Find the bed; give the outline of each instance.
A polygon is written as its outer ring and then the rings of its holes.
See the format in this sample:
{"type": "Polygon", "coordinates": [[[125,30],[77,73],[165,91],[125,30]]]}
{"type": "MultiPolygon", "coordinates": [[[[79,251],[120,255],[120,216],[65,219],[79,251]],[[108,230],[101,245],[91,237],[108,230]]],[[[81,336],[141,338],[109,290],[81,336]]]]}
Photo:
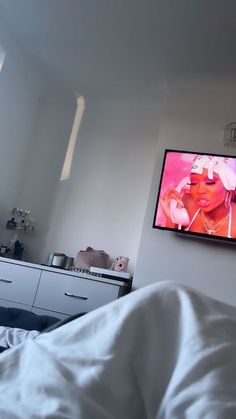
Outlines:
{"type": "Polygon", "coordinates": [[[59,326],[61,323],[59,318],[47,315],[39,315],[25,309],[12,307],[6,307],[0,306],[0,353],[1,353],[10,347],[14,346],[29,337],[35,338],[39,333],[55,328],[57,323],[59,326]]]}
{"type": "Polygon", "coordinates": [[[32,312],[28,310],[20,308],[6,307],[0,306],[0,326],[6,326],[14,328],[21,328],[27,330],[33,330],[43,331],[47,328],[51,326],[60,320],[59,318],[50,315],[39,315],[32,312]]]}
{"type": "Polygon", "coordinates": [[[143,288],[55,329],[48,333],[40,333],[35,339],[27,339],[20,344],[7,350],[0,355],[0,417],[8,419],[14,418],[129,419],[236,419],[236,308],[215,300],[187,287],[171,282],[161,282],[143,288]]]}

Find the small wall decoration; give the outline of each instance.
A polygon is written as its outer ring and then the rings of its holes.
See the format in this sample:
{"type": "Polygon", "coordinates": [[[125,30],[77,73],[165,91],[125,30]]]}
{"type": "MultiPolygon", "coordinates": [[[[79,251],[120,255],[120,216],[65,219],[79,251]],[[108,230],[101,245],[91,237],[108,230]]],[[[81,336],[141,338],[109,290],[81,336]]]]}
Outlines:
{"type": "Polygon", "coordinates": [[[14,208],[13,208],[11,212],[12,216],[8,221],[7,219],[6,227],[7,229],[12,230],[29,232],[34,230],[34,227],[32,223],[33,220],[32,220],[30,211],[28,209],[14,208]]]}
{"type": "Polygon", "coordinates": [[[12,230],[13,234],[12,238],[10,238],[0,246],[0,256],[7,254],[7,257],[12,257],[19,260],[22,258],[22,254],[24,250],[24,244],[18,240],[18,236],[24,233],[34,232],[34,226],[33,224],[35,220],[31,217],[31,212],[27,209],[17,208],[13,208],[11,212],[11,217],[7,221],[5,226],[7,230],[12,230]]]}
{"type": "Polygon", "coordinates": [[[230,122],[224,129],[224,146],[229,147],[235,148],[236,146],[236,122],[230,122]]]}

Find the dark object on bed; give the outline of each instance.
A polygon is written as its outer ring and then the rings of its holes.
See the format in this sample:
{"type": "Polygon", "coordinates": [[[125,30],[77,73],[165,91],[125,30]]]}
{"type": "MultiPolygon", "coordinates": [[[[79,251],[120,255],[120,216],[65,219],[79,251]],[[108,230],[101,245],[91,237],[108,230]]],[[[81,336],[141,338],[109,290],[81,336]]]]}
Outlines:
{"type": "MultiPolygon", "coordinates": [[[[0,326],[2,326],[14,328],[18,328],[26,330],[35,330],[39,331],[43,333],[49,332],[77,318],[82,316],[87,313],[78,313],[68,317],[62,320],[58,318],[52,316],[44,315],[38,315],[28,310],[17,308],[9,308],[0,306],[0,326]]],[[[0,346],[0,353],[6,350],[7,348],[0,346]]]]}
{"type": "Polygon", "coordinates": [[[37,330],[41,332],[56,323],[60,321],[60,319],[52,316],[44,315],[38,315],[28,310],[23,309],[19,308],[9,308],[0,306],[0,326],[6,326],[15,328],[19,328],[27,330],[37,330]]]}
{"type": "MultiPolygon", "coordinates": [[[[60,319],[52,316],[44,315],[38,315],[28,310],[23,309],[19,308],[9,308],[0,306],[0,326],[24,329],[27,330],[36,330],[42,332],[55,325],[61,323],[60,319]]],[[[6,350],[7,348],[0,346],[0,353],[6,350]]]]}

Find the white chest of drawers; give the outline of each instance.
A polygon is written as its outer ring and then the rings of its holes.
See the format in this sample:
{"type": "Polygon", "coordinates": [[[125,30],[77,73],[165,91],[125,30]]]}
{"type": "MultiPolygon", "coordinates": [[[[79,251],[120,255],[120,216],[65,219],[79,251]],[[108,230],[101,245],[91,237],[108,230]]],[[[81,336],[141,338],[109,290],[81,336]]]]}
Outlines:
{"type": "Polygon", "coordinates": [[[92,275],[72,272],[35,264],[3,258],[0,258],[0,305],[10,307],[15,307],[24,308],[32,311],[38,314],[48,314],[62,319],[70,315],[82,312],[87,312],[99,307],[116,299],[130,290],[125,283],[117,281],[110,281],[105,279],[93,277],[92,275]]]}

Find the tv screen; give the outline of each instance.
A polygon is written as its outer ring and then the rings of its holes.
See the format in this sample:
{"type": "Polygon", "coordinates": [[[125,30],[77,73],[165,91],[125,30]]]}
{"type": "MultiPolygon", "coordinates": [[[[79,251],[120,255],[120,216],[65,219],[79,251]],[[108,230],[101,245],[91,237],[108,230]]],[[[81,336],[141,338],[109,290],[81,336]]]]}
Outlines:
{"type": "Polygon", "coordinates": [[[187,151],[171,150],[167,149],[165,152],[154,218],[153,227],[158,229],[178,231],[187,235],[193,235],[211,238],[222,239],[236,242],[236,157],[224,155],[212,154],[195,153],[187,151]]]}

